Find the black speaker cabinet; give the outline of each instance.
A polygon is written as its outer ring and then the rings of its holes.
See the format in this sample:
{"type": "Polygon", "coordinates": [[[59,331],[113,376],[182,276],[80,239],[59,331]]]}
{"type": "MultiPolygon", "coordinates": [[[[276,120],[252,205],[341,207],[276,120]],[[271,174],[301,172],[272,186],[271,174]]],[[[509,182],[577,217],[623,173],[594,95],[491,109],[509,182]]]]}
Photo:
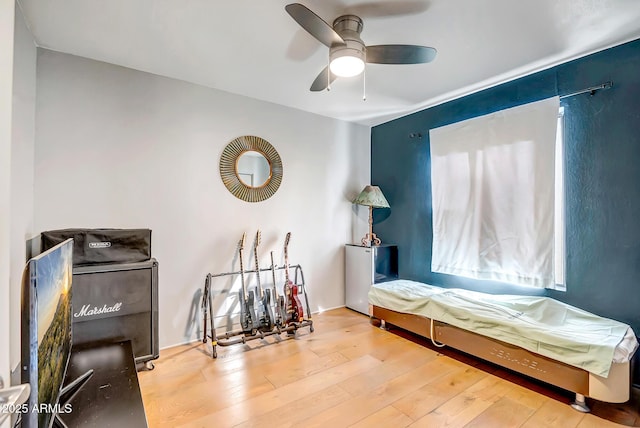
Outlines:
{"type": "Polygon", "coordinates": [[[154,258],[148,261],[135,263],[99,265],[77,267],[73,269],[72,295],[73,313],[73,344],[80,344],[95,342],[131,340],[136,362],[148,362],[159,357],[158,326],[158,263],[154,258]]]}

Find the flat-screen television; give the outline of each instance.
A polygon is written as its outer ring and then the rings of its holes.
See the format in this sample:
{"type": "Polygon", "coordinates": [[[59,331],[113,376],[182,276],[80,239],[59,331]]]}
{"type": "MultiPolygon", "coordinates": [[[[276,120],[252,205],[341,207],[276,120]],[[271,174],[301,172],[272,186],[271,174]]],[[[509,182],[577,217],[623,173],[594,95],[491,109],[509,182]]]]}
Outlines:
{"type": "Polygon", "coordinates": [[[72,264],[73,239],[69,239],[61,243],[28,261],[23,274],[22,282],[21,321],[21,377],[23,383],[29,382],[31,389],[27,411],[22,413],[22,427],[27,428],[48,428],[53,425],[57,414],[63,409],[59,403],[61,391],[70,355],[72,343],[72,264]]]}

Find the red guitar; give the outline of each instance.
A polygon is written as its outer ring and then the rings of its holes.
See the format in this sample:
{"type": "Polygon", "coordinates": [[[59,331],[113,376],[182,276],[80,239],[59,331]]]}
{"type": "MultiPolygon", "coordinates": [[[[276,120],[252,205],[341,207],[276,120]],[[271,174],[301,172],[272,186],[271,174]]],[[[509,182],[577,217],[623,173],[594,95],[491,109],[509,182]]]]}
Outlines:
{"type": "Polygon", "coordinates": [[[288,248],[291,234],[289,231],[286,236],[284,246],[285,268],[285,280],[284,291],[287,301],[287,311],[290,315],[289,322],[301,322],[304,318],[303,306],[298,296],[298,286],[291,281],[289,275],[288,248]]]}

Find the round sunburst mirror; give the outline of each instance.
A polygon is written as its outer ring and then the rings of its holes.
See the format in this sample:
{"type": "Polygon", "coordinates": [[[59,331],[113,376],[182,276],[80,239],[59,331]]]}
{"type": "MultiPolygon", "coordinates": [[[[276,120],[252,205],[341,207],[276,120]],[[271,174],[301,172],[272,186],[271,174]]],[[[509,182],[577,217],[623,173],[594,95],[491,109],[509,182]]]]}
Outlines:
{"type": "Polygon", "coordinates": [[[275,193],[281,184],[283,172],[282,162],[278,153],[268,141],[256,136],[241,136],[231,141],[224,149],[220,161],[220,172],[223,183],[233,195],[242,200],[249,202],[259,202],[267,199],[275,193]]]}

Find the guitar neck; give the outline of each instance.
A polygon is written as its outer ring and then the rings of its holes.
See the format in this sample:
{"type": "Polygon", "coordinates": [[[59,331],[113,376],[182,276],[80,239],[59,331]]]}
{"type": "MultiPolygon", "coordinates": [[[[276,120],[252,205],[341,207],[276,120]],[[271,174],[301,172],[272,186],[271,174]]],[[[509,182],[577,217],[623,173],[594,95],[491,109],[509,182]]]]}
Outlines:
{"type": "Polygon", "coordinates": [[[271,268],[273,283],[273,288],[276,298],[278,297],[277,287],[276,286],[276,277],[274,260],[273,256],[273,252],[272,250],[270,254],[271,258],[271,268]]]}
{"type": "Polygon", "coordinates": [[[248,300],[248,295],[245,282],[244,275],[243,261],[242,248],[240,248],[239,251],[240,269],[240,273],[242,288],[243,293],[245,301],[248,300]]]}
{"type": "Polygon", "coordinates": [[[254,247],[254,259],[255,263],[256,275],[257,287],[260,293],[260,297],[263,298],[264,296],[264,292],[261,286],[260,275],[259,263],[258,260],[257,247],[254,247]]]}
{"type": "Polygon", "coordinates": [[[284,249],[285,267],[284,266],[285,274],[285,279],[287,283],[290,282],[289,275],[289,269],[288,254],[288,250],[286,245],[284,249]]]}

